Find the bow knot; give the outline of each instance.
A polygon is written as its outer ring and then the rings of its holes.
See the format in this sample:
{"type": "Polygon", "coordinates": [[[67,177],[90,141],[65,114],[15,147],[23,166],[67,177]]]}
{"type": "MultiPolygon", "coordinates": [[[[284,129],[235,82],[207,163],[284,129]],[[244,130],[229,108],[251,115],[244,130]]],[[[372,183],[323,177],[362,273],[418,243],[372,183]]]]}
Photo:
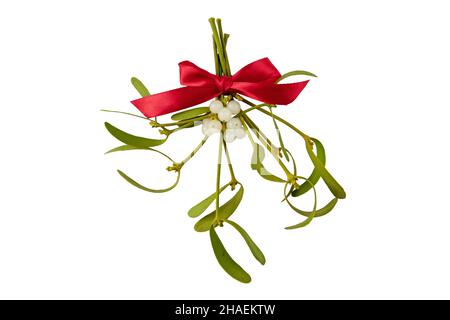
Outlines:
{"type": "Polygon", "coordinates": [[[226,93],[229,92],[232,87],[233,83],[233,81],[232,77],[228,76],[220,76],[216,78],[217,80],[217,87],[222,93],[226,93]]]}
{"type": "Polygon", "coordinates": [[[263,58],[247,65],[232,76],[219,76],[212,74],[188,61],[179,62],[180,74],[180,82],[184,87],[148,96],[132,101],[133,104],[148,118],[166,114],[197,105],[214,98],[222,94],[232,92],[241,94],[264,103],[276,105],[286,105],[294,101],[309,81],[285,84],[278,84],[277,80],[282,76],[268,58],[263,58]]]}

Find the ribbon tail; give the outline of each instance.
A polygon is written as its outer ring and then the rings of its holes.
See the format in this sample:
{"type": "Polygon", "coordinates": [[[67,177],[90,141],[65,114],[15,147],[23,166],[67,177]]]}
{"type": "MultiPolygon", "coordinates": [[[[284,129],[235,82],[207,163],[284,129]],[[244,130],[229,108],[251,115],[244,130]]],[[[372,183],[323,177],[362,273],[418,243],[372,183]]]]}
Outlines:
{"type": "Polygon", "coordinates": [[[295,100],[301,92],[306,86],[309,80],[306,81],[286,84],[280,84],[268,83],[264,84],[260,83],[246,83],[242,82],[234,88],[233,87],[234,91],[254,99],[268,104],[285,105],[289,104],[295,100]]]}
{"type": "Polygon", "coordinates": [[[180,88],[160,93],[148,96],[132,101],[131,102],[143,115],[149,118],[167,114],[194,106],[209,100],[221,93],[214,87],[183,87],[180,88]]]}

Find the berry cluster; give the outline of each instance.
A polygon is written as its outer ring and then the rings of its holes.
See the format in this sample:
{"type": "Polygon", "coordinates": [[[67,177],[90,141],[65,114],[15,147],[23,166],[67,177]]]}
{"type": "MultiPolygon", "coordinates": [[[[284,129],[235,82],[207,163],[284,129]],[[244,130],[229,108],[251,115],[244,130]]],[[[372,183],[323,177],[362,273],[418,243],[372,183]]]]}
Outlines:
{"type": "Polygon", "coordinates": [[[239,118],[235,117],[241,110],[240,104],[235,100],[230,100],[225,107],[221,100],[213,100],[210,105],[210,109],[212,117],[203,120],[202,129],[203,133],[207,136],[210,136],[216,133],[219,133],[224,127],[224,140],[228,143],[233,142],[236,138],[240,139],[245,137],[245,131],[239,118]]]}

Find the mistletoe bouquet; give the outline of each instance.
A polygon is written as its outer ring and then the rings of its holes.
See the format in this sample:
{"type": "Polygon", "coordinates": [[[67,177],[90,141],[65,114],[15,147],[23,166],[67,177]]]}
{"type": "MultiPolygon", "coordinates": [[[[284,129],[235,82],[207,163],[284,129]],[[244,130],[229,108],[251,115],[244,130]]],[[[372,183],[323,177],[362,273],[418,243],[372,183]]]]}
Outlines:
{"type": "Polygon", "coordinates": [[[316,77],[313,73],[305,71],[294,71],[281,75],[267,57],[251,63],[232,75],[227,50],[229,34],[223,33],[221,20],[212,18],[208,20],[212,31],[213,55],[215,63],[215,75],[188,61],[180,62],[180,82],[184,87],[152,95],[142,82],[134,77],[130,81],[142,97],[131,102],[143,115],[111,110],[102,110],[138,117],[148,121],[152,128],[157,128],[164,138],[158,139],[145,138],[127,133],[108,123],[104,124],[109,133],[123,144],[106,153],[135,150],[146,150],[160,154],[168,160],[170,164],[167,169],[176,175],[174,184],[164,189],[152,189],[141,184],[120,170],[119,175],[132,185],[147,192],[158,193],[170,191],[178,184],[181,172],[189,160],[193,158],[212,135],[219,135],[217,168],[216,175],[216,188],[211,194],[188,210],[188,216],[194,218],[202,217],[195,223],[194,228],[197,232],[209,232],[211,244],[217,260],[224,270],[233,278],[244,283],[252,281],[250,275],[229,255],[216,231],[220,227],[228,225],[237,230],[245,241],[254,257],[263,265],[266,261],[265,256],[246,231],[238,224],[230,219],[242,200],[245,186],[236,178],[228,145],[236,139],[248,138],[253,149],[250,166],[265,180],[281,185],[283,200],[293,211],[305,218],[297,224],[285,228],[290,230],[305,227],[315,218],[323,216],[334,208],[338,200],[346,197],[345,191],[325,167],[326,160],[324,147],[319,140],[308,135],[275,113],[278,105],[286,105],[294,101],[309,82],[281,83],[285,79],[297,75],[316,77]],[[200,125],[204,137],[187,157],[180,161],[175,161],[168,155],[156,149],[174,134],[200,125]],[[308,175],[299,174],[295,160],[285,145],[278,124],[284,125],[298,135],[303,142],[306,152],[314,167],[308,175]],[[270,118],[277,132],[276,144],[261,130],[251,117],[254,112],[261,113],[270,118]],[[323,207],[317,208],[317,195],[315,184],[322,179],[334,197],[323,207]],[[292,199],[309,193],[313,192],[314,202],[312,210],[306,211],[298,208],[292,203],[292,199]],[[263,163],[267,152],[273,157],[284,173],[281,177],[273,174],[266,169],[263,163]],[[225,158],[231,179],[225,183],[221,178],[222,166],[222,158],[225,158]],[[230,199],[223,201],[221,193],[228,188],[235,192],[230,199]],[[171,113],[171,121],[163,122],[157,117],[171,113]],[[208,106],[194,107],[209,102],[208,106]],[[212,211],[205,215],[210,206],[212,211]],[[255,103],[247,98],[259,101],[255,103]]]}

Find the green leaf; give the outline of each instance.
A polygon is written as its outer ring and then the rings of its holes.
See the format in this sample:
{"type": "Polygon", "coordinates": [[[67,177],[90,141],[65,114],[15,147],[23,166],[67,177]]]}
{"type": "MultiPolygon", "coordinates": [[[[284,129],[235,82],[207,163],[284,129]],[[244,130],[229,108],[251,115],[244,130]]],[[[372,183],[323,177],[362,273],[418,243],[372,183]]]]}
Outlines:
{"type": "MultiPolygon", "coordinates": [[[[211,204],[216,198],[216,191],[209,196],[191,208],[188,212],[188,216],[194,218],[200,216],[211,204]]],[[[229,183],[219,189],[219,194],[229,186],[229,183]]]]}
{"type": "Polygon", "coordinates": [[[346,196],[345,190],[343,188],[327,170],[324,165],[313,152],[313,148],[311,144],[307,141],[305,141],[307,151],[310,158],[315,167],[333,195],[340,199],[344,199],[346,196]]]}
{"type": "MultiPolygon", "coordinates": [[[[295,229],[307,226],[314,218],[316,216],[317,212],[316,210],[317,206],[317,196],[316,191],[314,186],[313,185],[314,196],[314,200],[313,211],[308,215],[306,219],[300,223],[292,226],[286,227],[287,230],[295,229]]],[[[289,202],[288,196],[286,192],[288,184],[287,182],[284,188],[284,189],[284,191],[285,199],[288,204],[294,211],[298,212],[299,210],[289,202]]],[[[297,177],[300,178],[307,180],[306,179],[301,177],[297,177]]]]}
{"type": "Polygon", "coordinates": [[[148,192],[157,193],[162,193],[167,192],[175,188],[179,181],[180,177],[180,173],[181,172],[177,171],[177,177],[175,183],[170,186],[170,187],[162,189],[154,189],[148,188],[142,185],[131,178],[120,170],[117,170],[120,176],[121,176],[128,182],[134,186],[140,189],[148,192]]]}
{"type": "Polygon", "coordinates": [[[316,75],[312,73],[307,71],[298,70],[296,71],[292,71],[285,74],[280,77],[276,82],[277,83],[278,83],[283,80],[289,77],[299,75],[304,75],[308,76],[317,77],[316,75]]]}
{"type": "MultiPolygon", "coordinates": [[[[327,214],[333,210],[338,201],[338,198],[333,198],[330,202],[323,207],[319,209],[316,210],[315,215],[316,218],[321,217],[327,214]]],[[[293,210],[298,213],[306,217],[307,217],[311,216],[313,212],[311,211],[303,211],[295,207],[288,201],[288,203],[293,210]]]]}
{"type": "Polygon", "coordinates": [[[105,154],[109,154],[111,153],[123,151],[136,150],[143,149],[141,150],[146,150],[146,149],[133,146],[127,145],[124,145],[117,147],[110,150],[106,152],[105,153],[105,154]]]}
{"type": "Polygon", "coordinates": [[[200,115],[203,115],[209,112],[210,111],[209,107],[197,107],[199,108],[194,108],[183,111],[182,111],[171,116],[171,119],[175,121],[190,119],[200,115]]]}
{"type": "Polygon", "coordinates": [[[166,158],[171,162],[174,163],[174,160],[166,154],[158,150],[151,148],[143,148],[127,145],[124,145],[117,147],[110,150],[105,153],[106,154],[123,151],[138,150],[146,150],[158,153],[166,158]]]}
{"type": "Polygon", "coordinates": [[[145,85],[137,78],[132,76],[131,81],[132,84],[138,92],[142,97],[149,96],[150,94],[149,90],[145,87],[145,85]]]}
{"type": "Polygon", "coordinates": [[[286,181],[272,174],[263,166],[262,161],[263,161],[265,157],[265,153],[263,147],[259,144],[255,143],[254,146],[251,163],[251,168],[259,173],[261,177],[267,180],[275,182],[285,183],[286,181]]]}
{"type": "MultiPolygon", "coordinates": [[[[297,197],[307,192],[311,189],[312,185],[316,185],[321,176],[319,171],[315,166],[311,174],[304,183],[303,183],[296,189],[292,192],[292,197],[297,197]]],[[[314,141],[316,148],[316,155],[319,161],[324,165],[326,164],[326,157],[325,150],[322,144],[318,139],[312,138],[310,138],[314,141]]]]}
{"type": "Polygon", "coordinates": [[[251,277],[240,265],[236,263],[228,253],[213,227],[209,229],[210,231],[210,238],[213,249],[215,255],[217,260],[226,273],[227,273],[232,277],[240,282],[247,283],[251,282],[251,277]]]}
{"type": "Polygon", "coordinates": [[[109,133],[117,139],[125,144],[141,148],[145,148],[157,146],[163,144],[167,140],[167,136],[165,139],[153,139],[145,138],[129,134],[115,127],[107,122],[105,122],[105,126],[109,133]]]}
{"type": "MultiPolygon", "coordinates": [[[[239,205],[241,201],[243,196],[244,190],[243,185],[239,184],[240,188],[233,196],[231,199],[221,206],[219,208],[219,219],[226,220],[232,215],[239,205]]],[[[195,224],[194,229],[199,232],[205,232],[209,230],[216,222],[216,209],[201,219],[195,224]]]]}
{"type": "Polygon", "coordinates": [[[122,111],[115,110],[101,109],[100,111],[104,112],[113,113],[122,114],[135,117],[142,119],[149,120],[149,118],[131,113],[122,111]]]}
{"type": "Polygon", "coordinates": [[[266,260],[264,255],[257,245],[254,242],[245,230],[235,222],[228,220],[226,220],[226,222],[235,228],[241,235],[244,239],[253,255],[257,261],[258,260],[263,266],[265,264],[266,260]]]}

